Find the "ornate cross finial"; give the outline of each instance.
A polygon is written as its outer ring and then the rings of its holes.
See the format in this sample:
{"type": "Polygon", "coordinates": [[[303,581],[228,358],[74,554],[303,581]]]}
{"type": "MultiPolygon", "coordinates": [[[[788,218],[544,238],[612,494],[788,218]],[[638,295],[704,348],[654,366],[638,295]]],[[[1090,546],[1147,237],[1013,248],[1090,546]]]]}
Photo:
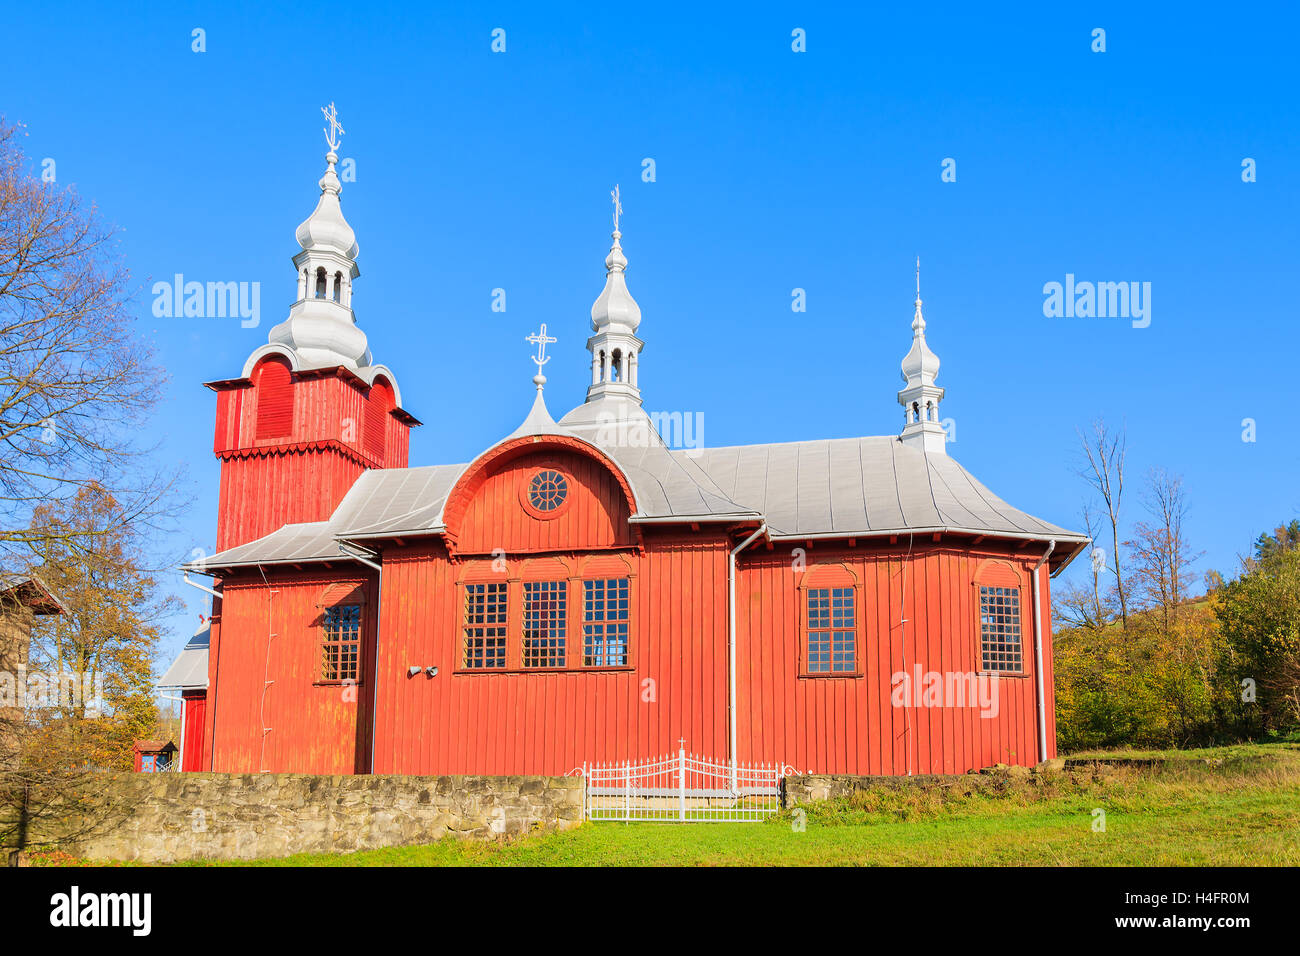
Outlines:
{"type": "Polygon", "coordinates": [[[619,217],[622,211],[619,186],[617,184],[611,192],[611,197],[614,208],[613,218],[615,231],[619,230],[619,217]]]}
{"type": "Polygon", "coordinates": [[[919,255],[916,258],[916,294],[918,299],[920,298],[919,281],[919,255]]]}
{"type": "Polygon", "coordinates": [[[538,345],[537,353],[532,360],[537,364],[539,377],[542,373],[542,368],[551,358],[545,354],[547,344],[559,341],[554,337],[547,336],[547,325],[542,322],[539,332],[526,337],[526,341],[538,345]]]}
{"type": "Polygon", "coordinates": [[[338,121],[338,115],[333,101],[328,107],[320,109],[329,124],[329,129],[323,131],[326,135],[327,142],[332,152],[336,152],[341,141],[341,135],[347,133],[338,121]]]}

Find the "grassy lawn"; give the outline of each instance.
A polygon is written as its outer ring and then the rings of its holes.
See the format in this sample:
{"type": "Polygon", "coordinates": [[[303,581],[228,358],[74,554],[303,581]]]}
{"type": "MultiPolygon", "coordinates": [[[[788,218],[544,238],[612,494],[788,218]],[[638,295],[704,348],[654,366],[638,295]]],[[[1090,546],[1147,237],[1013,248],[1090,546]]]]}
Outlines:
{"type": "MultiPolygon", "coordinates": [[[[959,778],[946,788],[877,789],[807,807],[806,830],[796,833],[790,812],[762,824],[647,824],[589,823],[566,833],[539,834],[503,842],[456,841],[339,855],[305,855],[257,862],[253,865],[290,866],[841,865],[1300,865],[1300,745],[1283,743],[1174,753],[1169,756],[1227,758],[1219,766],[1188,758],[1186,765],[1157,770],[1117,769],[1099,773],[1069,772],[1014,779],[959,778]],[[1105,832],[1093,832],[1094,808],[1105,810],[1105,832]]],[[[1125,752],[1106,756],[1155,756],[1160,754],[1125,752]]]]}

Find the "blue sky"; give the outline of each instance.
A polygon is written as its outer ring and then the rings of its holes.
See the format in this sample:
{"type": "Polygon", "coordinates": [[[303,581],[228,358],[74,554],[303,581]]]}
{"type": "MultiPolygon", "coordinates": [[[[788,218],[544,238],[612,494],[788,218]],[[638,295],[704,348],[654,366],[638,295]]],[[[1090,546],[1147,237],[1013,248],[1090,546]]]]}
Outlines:
{"type": "MultiPolygon", "coordinates": [[[[183,2],[154,10],[56,3],[7,10],[0,112],[28,126],[26,148],[118,224],[139,295],[140,327],[171,376],[156,425],[165,460],[187,466],[193,504],[173,551],[213,547],[218,480],[212,449],[214,398],[200,383],[235,376],[294,298],[293,231],[315,206],[325,150],[319,107],[335,100],[347,133],[340,153],[357,167],[341,198],[362,250],[353,306],[376,357],[396,371],[407,408],[426,423],[413,437],[412,464],[467,460],[513,428],[529,410],[534,370],[524,336],[543,321],[557,337],[546,396],[557,417],[584,398],[589,308],[603,285],[612,185],[621,183],[629,286],[643,308],[641,382],[647,409],[702,413],[709,446],[897,432],[899,363],[909,344],[914,256],[921,255],[926,318],[957,439],[949,452],[1004,499],[1047,520],[1079,528],[1078,430],[1099,416],[1128,429],[1132,491],[1149,465],[1183,474],[1192,504],[1190,533],[1206,567],[1231,571],[1259,531],[1298,515],[1294,283],[1297,243],[1295,14],[1280,6],[1178,6],[1143,12],[1122,4],[991,10],[985,5],[811,11],[804,5],[598,5],[552,13],[519,3],[442,10],[355,4],[233,11],[183,2]],[[191,280],[261,282],[261,326],[244,330],[236,319],[154,319],[148,286],[179,272],[191,280]],[[1080,280],[1151,282],[1151,324],[1139,330],[1124,318],[1045,318],[1043,286],[1070,273],[1080,280]],[[807,312],[791,312],[791,289],[806,289],[807,312]],[[1243,158],[1257,161],[1257,183],[1241,182],[1243,158]],[[940,182],[943,159],[956,159],[957,181],[940,182]],[[492,29],[506,30],[506,53],[491,52],[492,29]],[[206,53],[191,52],[193,28],[206,30],[206,53]],[[1257,441],[1242,442],[1242,419],[1256,419],[1257,441]],[[496,287],[507,289],[506,313],[490,310],[496,287]],[[1091,52],[1093,29],[1106,30],[1106,53],[1091,52]],[[806,53],[791,51],[793,29],[806,30],[806,53]],[[655,160],[656,182],[641,181],[644,158],[655,160]]],[[[176,578],[189,610],[161,652],[167,660],[190,633],[207,599],[176,578]]]]}

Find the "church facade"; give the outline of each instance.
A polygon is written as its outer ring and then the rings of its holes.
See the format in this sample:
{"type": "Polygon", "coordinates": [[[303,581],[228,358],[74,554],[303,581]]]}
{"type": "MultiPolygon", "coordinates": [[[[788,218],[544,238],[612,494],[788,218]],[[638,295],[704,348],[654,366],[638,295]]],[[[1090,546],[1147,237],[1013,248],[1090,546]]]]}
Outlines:
{"type": "Polygon", "coordinates": [[[236,377],[207,384],[216,394],[215,454],[222,461],[216,554],[185,569],[213,578],[207,690],[196,692],[194,743],[184,755],[184,769],[234,772],[564,774],[591,762],[639,761],[683,748],[722,761],[778,763],[805,772],[869,774],[956,773],[995,763],[1032,764],[1055,754],[1049,579],[1085,548],[1088,539],[1030,516],[1000,500],[946,453],[935,355],[928,347],[918,288],[899,401],[905,422],[899,435],[686,450],[668,447],[642,407],[640,309],[629,291],[617,215],[603,289],[591,309],[590,379],[585,402],[555,420],[544,399],[545,326],[540,334],[534,403],[518,428],[466,463],[410,466],[411,415],[393,371],[374,360],[351,306],[359,247],[341,209],[334,140],[316,209],[297,229],[296,302],[236,377]]]}

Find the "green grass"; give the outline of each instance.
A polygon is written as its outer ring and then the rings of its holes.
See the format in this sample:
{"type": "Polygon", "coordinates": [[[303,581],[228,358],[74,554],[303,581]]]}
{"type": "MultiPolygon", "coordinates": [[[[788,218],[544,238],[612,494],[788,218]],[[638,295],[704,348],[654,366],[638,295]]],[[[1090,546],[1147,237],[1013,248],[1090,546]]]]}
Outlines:
{"type": "MultiPolygon", "coordinates": [[[[1226,759],[1218,765],[1192,759],[1155,770],[1131,768],[1045,774],[1024,778],[973,776],[952,779],[940,787],[873,788],[842,799],[806,806],[806,830],[796,833],[789,811],[763,824],[645,824],[589,823],[565,833],[537,834],[501,842],[446,840],[433,844],[336,855],[301,855],[252,863],[273,866],[896,865],[1300,865],[1300,746],[1273,743],[1182,754],[1226,759]],[[1105,810],[1105,832],[1093,831],[1094,807],[1105,810]]],[[[1154,756],[1129,752],[1109,756],[1154,756]]]]}
{"type": "Polygon", "coordinates": [[[1114,758],[1184,760],[1253,758],[1257,756],[1288,750],[1300,752],[1300,732],[1278,737],[1266,743],[1246,743],[1191,749],[1101,749],[1081,751],[1064,755],[1070,758],[1114,758]]]}

